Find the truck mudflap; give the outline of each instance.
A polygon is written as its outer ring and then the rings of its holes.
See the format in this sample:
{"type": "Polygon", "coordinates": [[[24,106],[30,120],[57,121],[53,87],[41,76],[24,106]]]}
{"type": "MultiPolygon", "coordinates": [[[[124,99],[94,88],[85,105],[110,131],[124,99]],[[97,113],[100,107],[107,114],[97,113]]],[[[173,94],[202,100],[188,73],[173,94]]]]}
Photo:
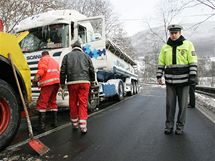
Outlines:
{"type": "Polygon", "coordinates": [[[91,84],[89,96],[88,103],[88,108],[90,111],[94,111],[97,110],[98,105],[99,107],[100,102],[99,89],[99,85],[97,84],[91,84]]]}

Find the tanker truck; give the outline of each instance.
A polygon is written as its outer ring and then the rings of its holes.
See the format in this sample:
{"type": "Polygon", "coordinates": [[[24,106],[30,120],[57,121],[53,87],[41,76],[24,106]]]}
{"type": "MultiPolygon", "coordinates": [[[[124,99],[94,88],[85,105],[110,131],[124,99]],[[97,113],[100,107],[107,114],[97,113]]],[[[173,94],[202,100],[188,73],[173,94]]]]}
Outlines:
{"type": "Polygon", "coordinates": [[[15,135],[17,131],[20,124],[21,112],[23,109],[22,103],[19,94],[18,89],[15,78],[13,74],[13,70],[9,59],[8,58],[8,54],[10,53],[17,75],[20,85],[26,104],[30,103],[32,98],[31,93],[31,88],[30,69],[23,54],[19,45],[19,43],[28,33],[21,33],[17,35],[13,35],[8,33],[3,32],[3,24],[1,20],[0,21],[0,78],[0,151],[4,149],[11,142],[15,135]]]}
{"type": "MultiPolygon", "coordinates": [[[[119,100],[122,100],[126,94],[131,95],[138,93],[138,78],[133,67],[137,64],[132,59],[110,40],[106,39],[105,34],[105,22],[103,16],[87,17],[74,10],[53,10],[26,18],[15,27],[15,31],[19,33],[27,30],[29,33],[20,43],[22,50],[31,70],[31,78],[32,80],[38,69],[37,65],[43,50],[47,50],[53,58],[61,64],[63,57],[72,50],[71,44],[78,40],[82,43],[83,52],[91,57],[95,69],[96,77],[96,85],[92,86],[89,98],[89,108],[94,109],[99,106],[100,102],[111,97],[114,97],[119,100]]],[[[57,99],[58,105],[68,106],[68,92],[65,92],[64,99],[62,101],[61,94],[60,92],[57,99]]],[[[33,99],[37,99],[39,94],[39,88],[32,86],[32,91],[33,99]]]]}

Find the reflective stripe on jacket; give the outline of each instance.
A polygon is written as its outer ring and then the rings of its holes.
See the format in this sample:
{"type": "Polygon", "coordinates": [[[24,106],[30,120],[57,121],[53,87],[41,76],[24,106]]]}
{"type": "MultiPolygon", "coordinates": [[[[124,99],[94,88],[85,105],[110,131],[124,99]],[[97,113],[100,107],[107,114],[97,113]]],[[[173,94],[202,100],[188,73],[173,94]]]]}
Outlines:
{"type": "Polygon", "coordinates": [[[37,74],[40,78],[39,83],[38,83],[40,87],[50,85],[55,84],[60,82],[60,77],[59,64],[49,55],[45,55],[47,56],[43,56],[40,60],[38,64],[38,70],[37,74]]]}
{"type": "Polygon", "coordinates": [[[175,46],[171,46],[167,44],[165,44],[162,48],[159,56],[157,74],[157,78],[161,78],[162,77],[164,72],[165,72],[165,80],[167,84],[187,84],[190,76],[196,76],[197,74],[197,58],[193,44],[189,41],[188,40],[184,40],[182,44],[183,45],[175,46]]]}

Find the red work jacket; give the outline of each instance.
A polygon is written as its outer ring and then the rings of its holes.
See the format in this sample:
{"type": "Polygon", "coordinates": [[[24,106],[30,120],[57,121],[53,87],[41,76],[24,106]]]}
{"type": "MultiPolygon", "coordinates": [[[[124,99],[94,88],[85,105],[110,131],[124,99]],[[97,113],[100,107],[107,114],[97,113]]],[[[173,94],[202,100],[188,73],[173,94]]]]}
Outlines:
{"type": "Polygon", "coordinates": [[[41,87],[58,83],[60,82],[60,74],[59,65],[50,55],[47,55],[43,56],[40,60],[38,64],[38,70],[37,75],[40,77],[38,85],[40,86],[38,87],[41,87]]]}

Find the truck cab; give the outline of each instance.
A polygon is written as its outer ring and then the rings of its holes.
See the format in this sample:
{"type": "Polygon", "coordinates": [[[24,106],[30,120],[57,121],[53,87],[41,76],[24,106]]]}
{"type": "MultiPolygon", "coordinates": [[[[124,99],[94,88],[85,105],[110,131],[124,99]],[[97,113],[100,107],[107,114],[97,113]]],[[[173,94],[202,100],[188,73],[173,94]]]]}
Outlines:
{"type": "MultiPolygon", "coordinates": [[[[83,46],[90,56],[96,58],[96,51],[93,49],[97,49],[97,51],[104,51],[105,47],[105,40],[104,25],[104,21],[102,16],[98,17],[88,18],[76,11],[72,10],[54,10],[56,11],[51,11],[30,17],[20,22],[18,26],[14,27],[17,33],[25,31],[29,32],[28,36],[23,39],[20,44],[25,57],[31,70],[31,78],[33,78],[37,71],[37,64],[41,56],[41,52],[44,50],[48,50],[51,56],[55,58],[59,62],[60,66],[64,56],[72,50],[71,44],[73,44],[76,40],[80,40],[82,42],[83,46]],[[93,25],[97,30],[97,34],[93,29],[93,25]]],[[[32,87],[33,94],[33,98],[37,98],[39,94],[39,89],[36,87],[32,87]]],[[[100,63],[96,63],[95,65],[100,63]]]]}

